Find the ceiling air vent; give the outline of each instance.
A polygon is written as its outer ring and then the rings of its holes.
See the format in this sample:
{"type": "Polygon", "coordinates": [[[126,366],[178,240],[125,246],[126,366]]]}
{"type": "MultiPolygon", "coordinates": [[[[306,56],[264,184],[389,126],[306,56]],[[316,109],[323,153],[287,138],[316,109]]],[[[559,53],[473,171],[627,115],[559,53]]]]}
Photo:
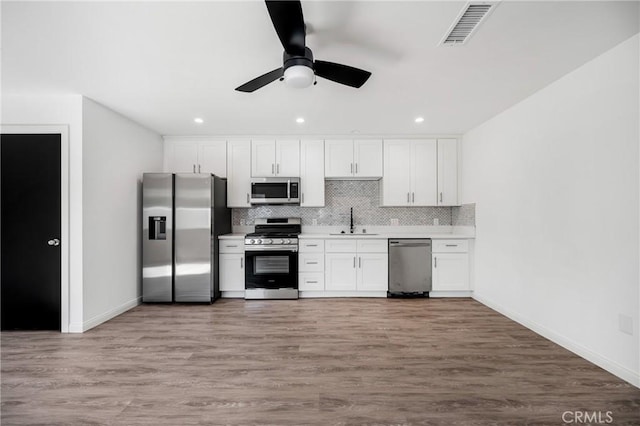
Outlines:
{"type": "Polygon", "coordinates": [[[484,21],[497,5],[497,2],[472,2],[467,3],[450,28],[442,40],[440,44],[447,46],[453,46],[462,45],[467,42],[478,27],[480,23],[484,21]]]}

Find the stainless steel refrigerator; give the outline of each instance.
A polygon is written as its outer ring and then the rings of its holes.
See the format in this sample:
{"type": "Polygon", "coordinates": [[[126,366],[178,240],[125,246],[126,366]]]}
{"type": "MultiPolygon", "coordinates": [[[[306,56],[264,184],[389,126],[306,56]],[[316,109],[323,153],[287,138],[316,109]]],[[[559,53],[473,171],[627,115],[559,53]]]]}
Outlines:
{"type": "Polygon", "coordinates": [[[209,174],[144,173],[143,177],[142,242],[142,284],[143,302],[203,302],[210,303],[219,297],[218,239],[219,235],[231,232],[231,211],[226,205],[226,180],[209,174]]]}

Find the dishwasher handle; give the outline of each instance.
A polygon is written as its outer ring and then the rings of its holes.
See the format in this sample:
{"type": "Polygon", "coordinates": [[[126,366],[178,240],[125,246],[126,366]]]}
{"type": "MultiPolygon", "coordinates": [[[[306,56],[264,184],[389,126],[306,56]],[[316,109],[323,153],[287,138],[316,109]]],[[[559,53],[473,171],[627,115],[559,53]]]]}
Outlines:
{"type": "Polygon", "coordinates": [[[389,245],[393,247],[427,247],[431,246],[431,241],[426,241],[422,240],[420,241],[407,241],[389,240],[389,245]]]}

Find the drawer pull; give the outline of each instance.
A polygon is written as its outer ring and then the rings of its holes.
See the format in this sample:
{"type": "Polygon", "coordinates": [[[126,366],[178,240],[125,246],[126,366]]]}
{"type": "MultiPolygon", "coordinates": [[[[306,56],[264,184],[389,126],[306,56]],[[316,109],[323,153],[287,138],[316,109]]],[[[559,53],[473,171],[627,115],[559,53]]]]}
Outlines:
{"type": "Polygon", "coordinates": [[[226,245],[226,247],[239,247],[236,245],[226,245]]]}
{"type": "Polygon", "coordinates": [[[305,282],[310,283],[318,283],[318,281],[314,280],[308,280],[305,282]]]}
{"type": "Polygon", "coordinates": [[[318,262],[316,261],[309,261],[305,263],[309,264],[307,265],[318,264],[318,262]]]}
{"type": "Polygon", "coordinates": [[[308,244],[305,246],[310,247],[316,247],[319,245],[315,244],[308,244]]]}
{"type": "Polygon", "coordinates": [[[456,247],[459,245],[455,244],[447,244],[444,246],[449,247],[456,247]]]}

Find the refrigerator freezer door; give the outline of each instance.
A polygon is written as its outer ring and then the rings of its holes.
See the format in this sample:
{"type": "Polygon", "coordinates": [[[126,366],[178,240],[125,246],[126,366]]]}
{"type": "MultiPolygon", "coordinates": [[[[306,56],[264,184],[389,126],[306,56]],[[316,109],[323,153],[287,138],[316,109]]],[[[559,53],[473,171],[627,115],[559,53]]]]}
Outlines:
{"type": "Polygon", "coordinates": [[[172,302],[173,261],[172,256],[173,230],[173,175],[166,173],[144,173],[143,180],[142,251],[143,263],[142,272],[143,302],[172,302]]]}
{"type": "Polygon", "coordinates": [[[213,253],[212,238],[212,176],[208,174],[175,174],[175,270],[174,301],[179,302],[202,302],[211,303],[213,290],[212,267],[212,257],[213,253]]]}

